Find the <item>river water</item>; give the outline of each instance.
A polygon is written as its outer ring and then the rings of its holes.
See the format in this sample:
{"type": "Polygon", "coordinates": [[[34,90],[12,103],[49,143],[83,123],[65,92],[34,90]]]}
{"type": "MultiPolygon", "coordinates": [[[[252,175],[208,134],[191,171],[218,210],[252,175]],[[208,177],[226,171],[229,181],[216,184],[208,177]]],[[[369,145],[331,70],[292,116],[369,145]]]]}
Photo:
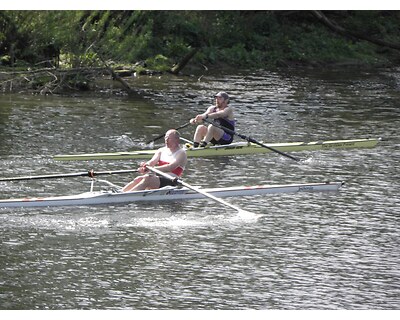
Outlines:
{"type": "MultiPolygon", "coordinates": [[[[238,132],[268,142],[305,141],[381,137],[382,141],[374,148],[291,153],[306,160],[299,163],[276,154],[190,159],[185,175],[185,182],[202,187],[302,182],[345,181],[345,186],[337,193],[293,194],[259,196],[225,199],[234,205],[254,213],[245,216],[210,200],[118,205],[114,206],[13,209],[0,209],[0,309],[359,309],[400,309],[400,233],[399,184],[400,70],[303,70],[265,71],[173,77],[143,77],[130,80],[138,90],[138,95],[128,96],[105,93],[68,96],[37,96],[18,94],[0,96],[0,160],[2,177],[78,172],[93,168],[97,170],[114,170],[135,168],[139,161],[109,161],[57,162],[52,160],[52,155],[85,152],[117,151],[153,147],[145,143],[168,129],[183,124],[210,104],[215,93],[224,89],[232,96],[231,105],[235,108],[238,132]]],[[[68,194],[88,191],[89,180],[78,178],[0,183],[1,198],[68,194]]],[[[122,185],[132,179],[132,175],[108,177],[113,182],[122,185]]],[[[191,138],[194,127],[182,129],[183,136],[191,138]]]]}

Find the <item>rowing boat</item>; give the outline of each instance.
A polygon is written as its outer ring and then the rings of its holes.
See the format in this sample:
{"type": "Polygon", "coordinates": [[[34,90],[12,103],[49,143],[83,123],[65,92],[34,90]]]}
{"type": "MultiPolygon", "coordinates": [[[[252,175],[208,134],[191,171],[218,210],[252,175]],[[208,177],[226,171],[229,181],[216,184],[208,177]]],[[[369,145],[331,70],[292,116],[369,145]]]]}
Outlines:
{"type": "MultiPolygon", "coordinates": [[[[328,150],[338,148],[374,148],[380,140],[379,138],[367,138],[365,139],[340,140],[305,142],[277,143],[270,143],[265,145],[282,152],[303,151],[328,150]]],[[[187,149],[187,153],[188,157],[200,157],[223,156],[254,154],[258,154],[270,152],[272,151],[257,144],[246,142],[236,142],[228,145],[218,145],[205,148],[191,148],[187,149]]],[[[105,153],[67,154],[54,155],[54,160],[61,161],[96,160],[113,160],[136,159],[150,159],[157,150],[136,150],[138,151],[123,152],[105,153]]]]}
{"type": "MultiPolygon", "coordinates": [[[[86,206],[151,201],[188,200],[206,198],[203,194],[196,192],[185,187],[181,188],[168,186],[160,189],[128,192],[121,192],[117,190],[95,191],[91,188],[91,191],[74,195],[46,197],[11,199],[0,200],[0,208],[23,207],[42,207],[65,206],[86,206]]],[[[294,184],[272,185],[246,186],[211,188],[200,189],[216,197],[227,197],[246,196],[281,193],[316,192],[338,191],[341,186],[345,183],[342,182],[327,182],[323,183],[312,183],[294,184]]],[[[98,181],[107,182],[104,179],[98,181]]]]}

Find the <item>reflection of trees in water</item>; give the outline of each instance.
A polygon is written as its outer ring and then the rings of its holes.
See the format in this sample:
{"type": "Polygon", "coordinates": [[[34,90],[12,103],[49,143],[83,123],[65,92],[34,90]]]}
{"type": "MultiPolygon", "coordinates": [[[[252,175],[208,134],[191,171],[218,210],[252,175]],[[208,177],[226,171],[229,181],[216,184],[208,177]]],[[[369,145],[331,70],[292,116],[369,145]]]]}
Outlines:
{"type": "Polygon", "coordinates": [[[10,151],[12,146],[13,140],[12,136],[9,134],[7,128],[10,121],[10,116],[12,109],[12,103],[8,97],[6,96],[0,96],[0,156],[3,155],[9,154],[10,151]]]}

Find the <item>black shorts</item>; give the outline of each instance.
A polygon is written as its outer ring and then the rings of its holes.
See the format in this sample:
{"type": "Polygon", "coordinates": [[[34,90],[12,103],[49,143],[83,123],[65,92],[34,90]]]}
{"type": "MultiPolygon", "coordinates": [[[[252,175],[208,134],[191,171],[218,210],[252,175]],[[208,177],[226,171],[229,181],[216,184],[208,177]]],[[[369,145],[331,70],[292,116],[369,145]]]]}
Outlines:
{"type": "Polygon", "coordinates": [[[167,186],[176,186],[178,185],[176,181],[172,181],[169,179],[162,176],[159,176],[160,184],[159,188],[161,188],[167,186]]]}
{"type": "Polygon", "coordinates": [[[210,142],[215,145],[224,145],[231,144],[233,140],[233,135],[232,135],[228,133],[224,132],[224,133],[221,139],[218,140],[218,141],[213,138],[212,139],[210,142]]]}

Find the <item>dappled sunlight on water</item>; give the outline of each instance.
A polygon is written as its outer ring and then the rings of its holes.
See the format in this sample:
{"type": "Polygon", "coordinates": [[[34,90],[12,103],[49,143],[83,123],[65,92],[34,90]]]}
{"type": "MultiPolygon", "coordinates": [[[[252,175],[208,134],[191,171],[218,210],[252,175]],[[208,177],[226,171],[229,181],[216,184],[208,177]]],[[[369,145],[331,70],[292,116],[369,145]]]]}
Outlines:
{"type": "MultiPolygon", "coordinates": [[[[292,70],[288,72],[240,72],[232,75],[138,77],[134,85],[145,97],[83,95],[74,97],[38,96],[0,96],[0,162],[3,177],[78,172],[129,169],[136,168],[141,160],[62,162],[53,161],[51,156],[58,154],[121,151],[162,146],[163,139],[147,144],[168,129],[182,125],[210,104],[215,93],[224,89],[232,96],[231,105],[235,108],[238,132],[265,142],[311,141],[379,137],[384,139],[373,149],[340,149],[291,153],[299,162],[275,153],[241,156],[190,159],[183,179],[189,184],[203,187],[341,181],[346,183],[339,192],[282,194],[224,199],[241,210],[234,210],[210,199],[88,207],[8,209],[0,208],[0,267],[1,277],[0,308],[5,309],[369,309],[397,309],[400,303],[399,270],[399,183],[400,139],[397,133],[400,122],[398,71],[292,70]]],[[[90,189],[90,178],[76,178],[14,182],[0,182],[1,198],[59,195],[84,192],[90,189]]],[[[110,181],[121,186],[133,179],[133,174],[106,177],[110,181]]],[[[189,126],[180,132],[190,140],[195,127],[189,126]]]]}

